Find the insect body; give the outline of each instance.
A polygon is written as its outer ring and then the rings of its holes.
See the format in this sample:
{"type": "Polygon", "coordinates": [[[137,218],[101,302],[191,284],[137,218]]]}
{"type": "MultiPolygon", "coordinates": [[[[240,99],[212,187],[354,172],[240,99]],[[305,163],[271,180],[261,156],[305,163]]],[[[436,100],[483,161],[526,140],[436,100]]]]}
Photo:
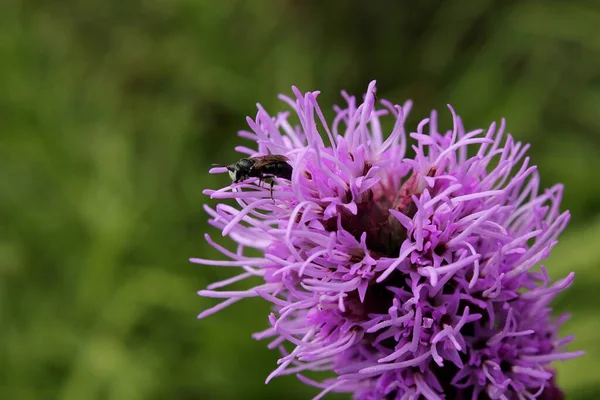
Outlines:
{"type": "Polygon", "coordinates": [[[259,182],[270,182],[271,196],[274,183],[274,177],[291,180],[293,168],[288,162],[287,157],[280,155],[268,155],[266,156],[244,158],[233,164],[227,166],[230,176],[234,183],[241,182],[252,177],[259,178],[259,182]]]}

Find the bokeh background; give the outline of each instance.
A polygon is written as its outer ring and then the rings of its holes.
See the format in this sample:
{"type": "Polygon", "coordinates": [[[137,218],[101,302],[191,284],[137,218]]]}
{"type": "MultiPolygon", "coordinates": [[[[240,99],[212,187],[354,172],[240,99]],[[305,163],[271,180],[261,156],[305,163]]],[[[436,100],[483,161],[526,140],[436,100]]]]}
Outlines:
{"type": "Polygon", "coordinates": [[[207,201],[201,190],[225,185],[227,177],[207,175],[209,164],[235,161],[236,130],[245,128],[244,116],[254,114],[256,101],[275,113],[282,107],[275,97],[295,84],[303,90],[321,90],[323,104],[339,103],[342,88],[361,96],[370,79],[378,78],[379,96],[400,103],[410,97],[417,103],[413,117],[423,118],[429,110],[452,102],[469,129],[486,125],[504,116],[517,139],[532,143],[533,162],[539,165],[545,186],[565,182],[564,208],[572,210],[573,221],[547,264],[553,278],[577,271],[576,284],[555,303],[558,310],[574,314],[564,331],[578,335],[573,349],[587,349],[588,355],[559,366],[559,381],[570,399],[600,399],[600,300],[600,4],[596,1],[408,1],[188,0],[3,0],[0,9],[0,399],[120,400],[155,399],[308,399],[318,391],[301,385],[292,377],[280,378],[265,387],[264,379],[274,367],[277,355],[249,336],[266,325],[267,305],[259,300],[247,300],[206,320],[196,321],[196,315],[213,302],[197,297],[196,291],[230,272],[187,263],[190,256],[219,257],[204,241],[202,233],[210,231],[201,205],[207,201]]]}

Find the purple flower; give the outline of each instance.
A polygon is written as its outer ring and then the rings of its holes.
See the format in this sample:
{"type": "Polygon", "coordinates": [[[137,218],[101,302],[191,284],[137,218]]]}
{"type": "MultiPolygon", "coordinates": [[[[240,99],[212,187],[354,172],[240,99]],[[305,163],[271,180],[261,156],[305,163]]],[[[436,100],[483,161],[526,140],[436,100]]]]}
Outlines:
{"type": "MultiPolygon", "coordinates": [[[[290,181],[277,178],[272,200],[269,187],[259,187],[255,178],[204,192],[214,199],[233,200],[213,208],[205,206],[212,224],[237,243],[237,249],[229,251],[206,236],[207,241],[231,260],[191,259],[196,263],[241,269],[240,275],[211,285],[199,295],[227,300],[200,314],[201,319],[246,297],[261,297],[273,304],[269,328],[253,336],[257,339],[269,339],[269,349],[277,348],[283,356],[266,382],[277,376],[295,374],[305,383],[324,389],[317,398],[330,391],[353,393],[354,399],[562,399],[562,392],[555,386],[551,362],[573,358],[582,352],[563,352],[563,348],[573,337],[558,338],[558,329],[567,317],[552,318],[550,301],[573,282],[574,274],[552,283],[544,267],[533,269],[547,256],[569,221],[569,213],[558,211],[563,189],[560,184],[541,192],[538,172],[525,155],[528,148],[505,133],[505,123],[467,132],[451,107],[453,130],[443,133],[438,132],[436,111],[418,125],[409,143],[404,124],[412,102],[400,106],[375,98],[375,82],[370,83],[362,104],[343,92],[346,108],[335,107],[335,118],[328,124],[316,100],[318,92],[302,93],[293,87],[295,98],[280,97],[293,110],[271,117],[259,104],[256,118],[247,120],[252,132],[240,132],[241,137],[253,141],[255,148],[235,148],[246,156],[285,155],[294,169],[290,181]],[[248,279],[256,283],[251,289],[235,291],[214,290],[248,279]],[[323,371],[336,376],[317,382],[302,375],[307,371],[323,371]],[[387,138],[382,128],[394,125],[387,138]]],[[[226,168],[213,168],[212,173],[227,172],[226,168]]]]}

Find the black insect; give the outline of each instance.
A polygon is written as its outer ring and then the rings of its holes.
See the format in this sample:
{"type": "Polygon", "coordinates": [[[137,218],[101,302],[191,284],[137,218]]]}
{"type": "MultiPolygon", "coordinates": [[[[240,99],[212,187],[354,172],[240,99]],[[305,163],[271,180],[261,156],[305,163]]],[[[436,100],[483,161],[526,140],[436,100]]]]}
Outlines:
{"type": "Polygon", "coordinates": [[[237,183],[253,177],[259,179],[259,185],[263,182],[269,183],[271,196],[273,191],[274,179],[276,177],[288,180],[291,180],[293,168],[288,162],[288,158],[282,155],[268,155],[255,157],[244,158],[233,164],[226,166],[230,176],[234,183],[237,183]]]}

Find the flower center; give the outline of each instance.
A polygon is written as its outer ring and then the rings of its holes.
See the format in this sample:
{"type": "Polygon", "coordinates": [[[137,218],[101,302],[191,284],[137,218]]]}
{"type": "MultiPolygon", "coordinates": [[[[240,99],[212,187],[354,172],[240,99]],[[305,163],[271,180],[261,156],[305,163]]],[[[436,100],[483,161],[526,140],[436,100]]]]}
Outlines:
{"type": "MultiPolygon", "coordinates": [[[[344,317],[357,321],[362,321],[367,320],[370,314],[387,314],[395,296],[393,292],[388,289],[389,286],[410,290],[406,282],[404,274],[399,271],[395,271],[381,283],[373,282],[369,287],[365,295],[364,302],[361,302],[358,289],[348,293],[344,303],[347,309],[343,314],[344,317]]],[[[388,347],[393,347],[396,341],[391,341],[388,347]]],[[[386,346],[386,343],[381,344],[386,346]]]]}
{"type": "MultiPolygon", "coordinates": [[[[346,208],[342,206],[337,206],[338,216],[329,219],[324,222],[325,228],[329,231],[336,231],[339,217],[342,228],[354,236],[357,241],[361,241],[361,236],[366,232],[366,246],[372,258],[377,259],[384,257],[395,258],[399,256],[401,245],[407,237],[407,230],[403,227],[395,216],[391,214],[390,209],[398,210],[411,219],[417,211],[412,196],[422,193],[423,188],[419,187],[418,175],[414,174],[401,185],[399,189],[393,190],[383,185],[379,185],[363,194],[361,203],[357,203],[357,211],[354,215],[346,208]]],[[[406,275],[400,271],[396,270],[382,282],[378,283],[372,280],[362,302],[357,289],[348,293],[345,300],[346,310],[344,317],[358,321],[366,320],[370,314],[386,314],[393,303],[394,293],[388,289],[390,286],[404,289],[408,292],[412,291],[406,280],[406,275]]],[[[389,347],[394,347],[392,342],[389,347]]]]}
{"type": "MultiPolygon", "coordinates": [[[[419,178],[418,174],[414,174],[403,183],[399,190],[395,191],[380,185],[374,190],[367,191],[362,197],[362,201],[357,204],[356,216],[343,206],[338,206],[337,210],[341,218],[341,226],[359,241],[362,234],[366,233],[366,244],[373,258],[386,257],[397,257],[401,246],[407,235],[406,230],[390,212],[390,209],[398,210],[410,218],[415,215],[416,209],[411,196],[422,194],[422,189],[419,184],[419,178]]],[[[335,231],[337,227],[337,217],[328,219],[323,223],[328,231],[335,231]]]]}

